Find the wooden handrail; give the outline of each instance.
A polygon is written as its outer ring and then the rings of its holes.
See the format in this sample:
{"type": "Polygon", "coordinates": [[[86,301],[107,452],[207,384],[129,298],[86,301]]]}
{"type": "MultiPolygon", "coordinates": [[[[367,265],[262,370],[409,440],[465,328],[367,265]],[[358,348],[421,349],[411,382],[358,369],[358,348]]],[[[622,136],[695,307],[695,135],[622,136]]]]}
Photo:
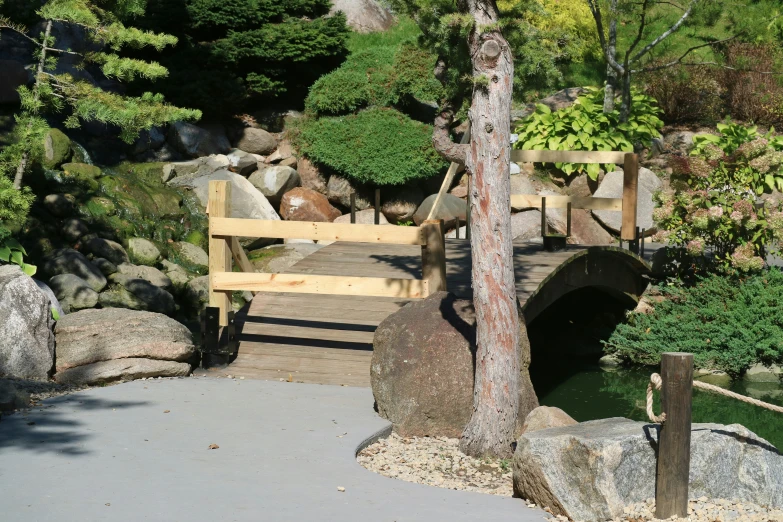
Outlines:
{"type": "Polygon", "coordinates": [[[518,163],[560,163],[609,164],[622,164],[625,160],[625,156],[630,153],[619,151],[582,151],[548,150],[512,150],[510,156],[510,161],[518,163]]]}
{"type": "Polygon", "coordinates": [[[546,197],[546,204],[548,209],[557,208],[566,208],[570,202],[572,208],[599,210],[622,211],[623,200],[619,198],[582,197],[572,196],[546,195],[522,195],[516,194],[511,196],[511,208],[519,210],[533,208],[541,208],[542,204],[542,199],[546,197]]]}

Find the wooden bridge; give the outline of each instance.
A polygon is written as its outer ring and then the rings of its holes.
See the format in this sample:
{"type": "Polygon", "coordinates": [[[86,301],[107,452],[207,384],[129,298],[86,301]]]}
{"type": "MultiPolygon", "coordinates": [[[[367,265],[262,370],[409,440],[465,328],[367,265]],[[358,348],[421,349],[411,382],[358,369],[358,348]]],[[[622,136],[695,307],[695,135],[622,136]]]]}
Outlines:
{"type": "MultiPolygon", "coordinates": [[[[471,252],[468,240],[445,240],[441,222],[430,220],[417,227],[229,219],[230,183],[211,181],[209,199],[210,229],[210,304],[205,331],[213,331],[205,340],[204,356],[217,363],[231,361],[229,366],[216,371],[241,377],[360,386],[369,386],[369,370],[374,332],[381,321],[413,299],[420,299],[445,289],[460,297],[471,298],[471,252]],[[306,257],[282,274],[256,273],[239,243],[238,236],[326,240],[335,242],[306,257]],[[231,293],[238,290],[256,293],[250,305],[231,319],[231,293]],[[220,344],[217,326],[224,327],[224,336],[236,341],[220,344]],[[240,271],[232,270],[232,258],[240,271]]],[[[599,287],[632,305],[647,287],[648,263],[626,249],[610,246],[572,246],[556,252],[545,251],[539,243],[520,243],[513,245],[517,296],[527,323],[568,292],[585,287],[599,287]]],[[[627,173],[623,198],[572,198],[564,196],[547,198],[553,207],[598,208],[623,212],[622,239],[634,239],[636,214],[636,157],[630,153],[582,153],[576,161],[605,163],[624,159],[627,173]]],[[[514,196],[511,207],[547,207],[547,201],[538,196],[514,196]]],[[[548,151],[532,151],[537,160],[548,151]]],[[[551,161],[564,161],[560,151],[551,161]]]]}

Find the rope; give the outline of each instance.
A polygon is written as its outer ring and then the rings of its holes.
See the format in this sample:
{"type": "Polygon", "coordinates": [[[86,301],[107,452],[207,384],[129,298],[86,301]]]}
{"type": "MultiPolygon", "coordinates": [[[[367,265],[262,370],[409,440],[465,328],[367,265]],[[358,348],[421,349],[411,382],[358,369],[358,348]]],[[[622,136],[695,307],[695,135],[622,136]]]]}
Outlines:
{"type": "MultiPolygon", "coordinates": [[[[783,413],[783,406],[779,406],[749,397],[724,389],[720,387],[699,381],[694,381],[693,386],[697,388],[715,393],[776,412],[783,413]]],[[[650,381],[647,388],[647,403],[646,408],[648,416],[651,422],[656,423],[661,423],[665,422],[666,414],[662,412],[660,416],[655,415],[653,409],[653,388],[660,391],[663,383],[660,375],[654,372],[650,377],[650,381]]]]}

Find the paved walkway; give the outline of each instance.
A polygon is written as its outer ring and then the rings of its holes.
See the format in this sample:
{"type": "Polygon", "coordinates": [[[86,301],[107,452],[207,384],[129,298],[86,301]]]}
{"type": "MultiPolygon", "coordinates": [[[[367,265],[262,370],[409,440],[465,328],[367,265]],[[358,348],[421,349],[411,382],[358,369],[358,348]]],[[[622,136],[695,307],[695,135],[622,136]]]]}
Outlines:
{"type": "Polygon", "coordinates": [[[526,508],[522,500],[430,487],[387,478],[363,469],[355,460],[357,445],[389,425],[372,411],[373,400],[370,389],[262,381],[201,378],[148,380],[94,389],[45,401],[43,406],[27,413],[4,416],[0,422],[0,470],[1,520],[10,522],[169,521],[208,522],[248,521],[469,521],[482,520],[528,522],[545,520],[542,512],[526,508]],[[218,444],[220,449],[208,450],[209,444],[218,444]]]}

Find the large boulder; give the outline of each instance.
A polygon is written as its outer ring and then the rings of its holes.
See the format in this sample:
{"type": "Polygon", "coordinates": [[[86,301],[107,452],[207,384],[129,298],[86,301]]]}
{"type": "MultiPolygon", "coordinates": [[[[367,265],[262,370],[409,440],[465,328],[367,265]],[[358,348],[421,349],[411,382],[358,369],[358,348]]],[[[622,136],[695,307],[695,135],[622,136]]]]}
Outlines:
{"type": "Polygon", "coordinates": [[[297,171],[301,180],[301,186],[326,195],[328,192],[327,182],[328,184],[328,176],[322,173],[320,169],[307,158],[300,158],[297,163],[297,171]]]}
{"type": "Polygon", "coordinates": [[[2,71],[2,75],[0,75],[0,104],[9,103],[16,103],[20,100],[17,90],[19,87],[27,85],[30,80],[30,74],[25,68],[23,64],[14,60],[0,60],[0,71],[2,71]]]}
{"type": "Polygon", "coordinates": [[[62,274],[51,278],[49,281],[49,285],[60,303],[64,312],[67,313],[78,310],[95,307],[98,302],[99,294],[89,286],[87,282],[74,274],[62,274]]]}
{"type": "Polygon", "coordinates": [[[190,309],[198,312],[199,313],[206,307],[209,301],[209,276],[202,276],[191,279],[186,285],[184,291],[185,298],[190,309]]]}
{"type": "Polygon", "coordinates": [[[184,362],[154,360],[143,358],[125,358],[85,365],[58,372],[53,378],[60,384],[98,384],[116,381],[125,381],[144,378],[157,377],[183,377],[189,375],[191,371],[191,364],[184,362]]]}
{"type": "MultiPolygon", "coordinates": [[[[551,509],[554,514],[586,522],[596,522],[622,517],[625,506],[655,497],[656,451],[658,440],[658,425],[618,418],[611,418],[526,433],[519,439],[513,460],[513,477],[515,494],[551,509]]],[[[740,425],[694,424],[692,429],[689,498],[708,497],[750,502],[778,508],[783,507],[783,456],[770,444],[740,425]]]]}
{"type": "Polygon", "coordinates": [[[279,205],[282,197],[287,192],[301,184],[297,171],[292,168],[284,166],[274,165],[255,172],[249,176],[248,180],[255,187],[265,196],[272,205],[279,205]]]}
{"type": "Polygon", "coordinates": [[[130,259],[133,263],[150,266],[154,266],[161,257],[160,251],[154,243],[146,239],[135,237],[128,240],[128,247],[127,251],[130,259]]]}
{"type": "Polygon", "coordinates": [[[324,195],[309,189],[298,187],[288,192],[282,197],[280,209],[280,214],[283,219],[294,221],[331,222],[342,214],[339,210],[329,204],[328,199],[324,195]]]}
{"type": "MultiPolygon", "coordinates": [[[[438,292],[422,300],[412,301],[380,323],[374,335],[370,373],[372,388],[379,414],[393,423],[394,431],[403,436],[436,436],[459,437],[472,414],[475,355],[475,313],[471,300],[461,300],[446,292],[438,292]]],[[[521,431],[522,421],[532,409],[538,405],[528,372],[529,360],[529,344],[524,321],[520,321],[520,398],[517,433],[521,431]]]]}
{"type": "Polygon", "coordinates": [[[609,232],[593,219],[592,215],[589,210],[581,209],[572,209],[572,222],[571,237],[568,242],[583,245],[608,245],[614,243],[614,238],[609,232]]]}
{"type": "MultiPolygon", "coordinates": [[[[645,168],[640,168],[638,182],[637,217],[637,226],[651,233],[655,230],[652,215],[655,206],[652,197],[653,193],[661,188],[662,182],[655,173],[645,168]]],[[[618,170],[607,174],[593,196],[601,198],[623,198],[623,171],[618,170]]],[[[607,228],[619,235],[622,225],[622,215],[621,211],[593,210],[592,214],[607,228]]]]}
{"type": "MultiPolygon", "coordinates": [[[[375,224],[375,209],[367,209],[355,212],[356,217],[355,224],[375,224]]],[[[335,219],[334,222],[338,223],[351,224],[351,216],[349,212],[335,219]]],[[[379,213],[379,225],[390,225],[383,213],[379,213]]]]}
{"type": "Polygon", "coordinates": [[[363,187],[356,187],[346,178],[336,175],[332,175],[329,179],[327,185],[327,196],[330,203],[334,205],[339,205],[345,208],[350,208],[350,195],[355,192],[355,208],[358,210],[364,210],[373,206],[371,192],[363,187]]]}
{"type": "Polygon", "coordinates": [[[560,408],[545,406],[539,406],[530,412],[525,420],[521,430],[522,434],[534,432],[539,430],[573,425],[578,423],[560,408]]]}
{"type": "Polygon", "coordinates": [[[252,173],[258,169],[258,160],[256,155],[248,153],[238,149],[235,149],[229,154],[227,156],[229,163],[228,167],[230,171],[241,175],[247,177],[252,173]]]}
{"type": "Polygon", "coordinates": [[[322,248],[328,242],[321,242],[317,244],[309,243],[287,243],[284,245],[272,245],[250,252],[250,260],[256,271],[267,273],[282,273],[287,272],[289,268],[304,258],[322,248]]]}
{"type": "Polygon", "coordinates": [[[117,264],[117,272],[107,277],[112,282],[125,285],[126,282],[133,279],[142,279],[153,285],[163,289],[167,289],[171,288],[172,284],[171,280],[162,272],[156,268],[149,266],[139,265],[135,265],[128,263],[117,264]]]}
{"type": "Polygon", "coordinates": [[[178,151],[186,156],[195,158],[212,154],[224,154],[230,151],[230,144],[222,128],[216,127],[204,128],[185,122],[176,122],[170,125],[167,138],[170,145],[178,151]]]}
{"type": "Polygon", "coordinates": [[[413,216],[424,198],[423,193],[417,186],[406,186],[398,188],[391,188],[382,190],[382,200],[381,211],[385,216],[389,222],[397,224],[412,221],[413,216]]]}
{"type": "Polygon", "coordinates": [[[72,157],[71,140],[63,132],[55,128],[51,128],[44,137],[44,153],[41,162],[44,167],[50,169],[54,169],[58,168],[72,157]]]}
{"type": "Polygon", "coordinates": [[[61,230],[62,235],[67,241],[74,242],[78,241],[82,237],[88,234],[89,230],[86,224],[81,220],[77,218],[69,218],[64,221],[61,230]]]}
{"type": "Polygon", "coordinates": [[[510,176],[511,195],[529,195],[536,194],[536,190],[527,174],[523,174],[514,174],[510,176]]]}
{"type": "Polygon", "coordinates": [[[274,151],[277,147],[277,141],[274,136],[265,130],[260,128],[249,128],[244,129],[242,136],[237,144],[237,148],[245,152],[253,154],[266,155],[274,151]]]}
{"type": "Polygon", "coordinates": [[[50,300],[39,288],[32,278],[23,273],[17,265],[1,265],[0,270],[0,335],[0,377],[12,377],[24,379],[47,379],[54,365],[55,338],[52,330],[54,322],[50,300]]]}
{"type": "Polygon", "coordinates": [[[172,252],[175,253],[178,264],[194,271],[204,271],[208,269],[209,263],[209,256],[202,248],[187,242],[176,242],[171,245],[172,252]]]}
{"type": "Polygon", "coordinates": [[[107,286],[107,281],[102,272],[81,253],[72,249],[60,249],[55,251],[45,259],[43,266],[43,271],[50,276],[54,276],[62,274],[72,274],[76,275],[85,281],[95,292],[99,292],[107,286]]]}
{"type": "Polygon", "coordinates": [[[104,308],[125,308],[133,310],[148,311],[171,315],[176,311],[176,305],[172,294],[165,290],[152,284],[147,280],[136,278],[122,278],[119,284],[113,285],[99,294],[99,304],[104,308]]]}
{"type": "Polygon", "coordinates": [[[541,238],[541,213],[537,210],[528,210],[530,211],[521,212],[511,215],[511,219],[512,239],[522,241],[529,240],[537,238],[541,238]]]}
{"type": "Polygon", "coordinates": [[[330,14],[341,10],[346,16],[348,25],[357,32],[364,33],[383,31],[387,30],[394,24],[395,20],[394,15],[380,2],[376,0],[333,0],[330,14]]]}
{"type": "MultiPolygon", "coordinates": [[[[442,219],[447,229],[455,226],[458,218],[462,222],[466,222],[467,205],[465,201],[451,194],[444,194],[443,198],[440,203],[437,212],[432,219],[442,219]]],[[[427,197],[419,207],[413,216],[413,220],[416,225],[420,225],[426,220],[438,194],[434,194],[427,197]]]]}
{"type": "Polygon", "coordinates": [[[130,260],[128,255],[124,248],[118,243],[104,238],[94,237],[88,241],[83,245],[83,249],[88,253],[96,257],[104,258],[117,265],[123,263],[128,263],[130,260]]]}
{"type": "Polygon", "coordinates": [[[57,338],[57,356],[56,369],[58,373],[71,368],[117,359],[138,358],[183,362],[189,360],[193,355],[195,349],[189,329],[173,319],[158,313],[110,308],[96,310],[85,310],[73,313],[58,321],[55,331],[57,338]]]}
{"type": "Polygon", "coordinates": [[[219,170],[211,174],[194,178],[176,178],[169,184],[193,189],[201,205],[205,208],[208,202],[209,182],[216,180],[231,181],[231,195],[229,211],[229,217],[235,218],[254,219],[279,220],[280,217],[264,195],[258,190],[244,176],[225,170],[219,170]]]}
{"type": "Polygon", "coordinates": [[[43,204],[47,211],[54,216],[61,218],[70,216],[75,212],[74,203],[75,198],[68,194],[51,194],[44,197],[43,204]]]}

